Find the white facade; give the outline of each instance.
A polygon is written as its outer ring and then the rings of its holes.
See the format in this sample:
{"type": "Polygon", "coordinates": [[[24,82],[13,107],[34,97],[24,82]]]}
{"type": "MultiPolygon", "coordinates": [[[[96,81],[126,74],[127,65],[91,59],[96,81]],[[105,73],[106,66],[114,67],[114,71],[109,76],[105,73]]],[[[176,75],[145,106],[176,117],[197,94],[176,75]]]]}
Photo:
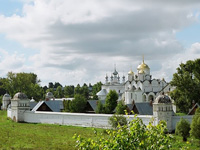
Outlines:
{"type": "Polygon", "coordinates": [[[126,105],[127,104],[132,104],[136,102],[143,102],[154,101],[157,96],[163,91],[166,93],[170,92],[172,89],[169,83],[167,83],[163,78],[162,80],[158,79],[152,79],[152,77],[150,74],[150,69],[148,65],[144,63],[144,59],[143,61],[137,68],[137,74],[135,74],[132,70],[128,72],[128,79],[126,82],[124,76],[121,78],[123,78],[122,82],[120,82],[120,78],[116,69],[114,71],[110,78],[110,83],[106,74],[106,80],[104,85],[102,85],[102,90],[97,93],[98,98],[101,100],[105,100],[107,93],[111,90],[115,90],[119,95],[119,100],[124,100],[126,105]]]}
{"type": "Polygon", "coordinates": [[[5,110],[9,107],[8,106],[11,102],[11,96],[10,95],[6,93],[7,94],[4,94],[2,101],[2,109],[5,110]]]}
{"type": "Polygon", "coordinates": [[[122,81],[120,81],[120,77],[117,71],[116,72],[116,68],[115,68],[113,73],[111,74],[110,79],[109,81],[109,78],[106,74],[105,80],[105,84],[102,85],[102,87],[101,91],[98,92],[97,95],[99,99],[100,100],[104,100],[106,99],[106,95],[108,94],[110,90],[114,90],[118,93],[119,97],[118,101],[119,100],[123,99],[122,98],[122,95],[125,91],[125,76],[122,77],[122,81]]]}
{"type": "Polygon", "coordinates": [[[17,122],[23,122],[24,120],[24,113],[25,111],[30,110],[30,101],[25,94],[24,94],[20,92],[18,93],[16,93],[13,98],[12,100],[11,98],[11,119],[17,122]]]}

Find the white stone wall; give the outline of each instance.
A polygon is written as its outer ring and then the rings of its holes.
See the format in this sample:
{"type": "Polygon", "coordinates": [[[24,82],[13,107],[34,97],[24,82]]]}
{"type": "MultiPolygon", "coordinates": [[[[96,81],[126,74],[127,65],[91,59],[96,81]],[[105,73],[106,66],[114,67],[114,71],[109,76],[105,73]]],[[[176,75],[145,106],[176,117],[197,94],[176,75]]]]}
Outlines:
{"type": "MultiPolygon", "coordinates": [[[[39,112],[26,111],[24,114],[24,120],[25,122],[34,123],[41,123],[54,124],[69,125],[76,126],[91,127],[106,128],[110,128],[110,126],[108,123],[108,118],[112,116],[112,114],[93,114],[75,113],[67,113],[49,112],[39,112]]],[[[143,116],[139,115],[138,117],[142,119],[145,124],[147,125],[152,118],[152,116],[143,116]]],[[[128,116],[124,116],[126,117],[130,120],[134,119],[134,116],[132,115],[128,116]]]]}
{"type": "Polygon", "coordinates": [[[9,107],[7,110],[7,117],[11,118],[11,109],[9,107]]]}
{"type": "MultiPolygon", "coordinates": [[[[24,121],[30,123],[44,123],[51,124],[70,125],[75,126],[90,127],[105,128],[109,128],[111,127],[108,122],[109,117],[113,116],[111,115],[113,114],[94,114],[74,113],[70,113],[50,112],[44,112],[40,111],[36,112],[28,111],[26,111],[22,114],[24,114],[24,121]]],[[[155,116],[147,115],[138,115],[137,117],[141,119],[145,125],[148,125],[151,120],[152,122],[154,118],[153,126],[154,125],[156,125],[156,118],[153,117],[155,116]]],[[[194,116],[172,116],[172,130],[175,130],[176,126],[176,123],[182,118],[187,119],[191,124],[192,120],[192,117],[194,116]]],[[[127,115],[124,116],[130,121],[134,119],[134,115],[125,116],[127,115]]],[[[11,118],[12,114],[11,109],[8,109],[7,112],[7,116],[11,118]]]]}
{"type": "Polygon", "coordinates": [[[189,115],[185,116],[172,116],[172,128],[175,129],[176,127],[177,122],[179,122],[181,118],[188,120],[191,124],[193,116],[194,115],[189,115]]]}

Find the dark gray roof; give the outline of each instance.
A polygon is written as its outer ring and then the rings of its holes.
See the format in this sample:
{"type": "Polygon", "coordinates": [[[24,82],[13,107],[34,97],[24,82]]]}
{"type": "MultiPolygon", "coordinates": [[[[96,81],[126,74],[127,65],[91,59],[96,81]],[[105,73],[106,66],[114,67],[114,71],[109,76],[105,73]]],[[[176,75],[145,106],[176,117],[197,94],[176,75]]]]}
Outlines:
{"type": "Polygon", "coordinates": [[[127,104],[127,107],[130,109],[128,110],[132,110],[134,105],[132,104],[127,104]]]}
{"type": "Polygon", "coordinates": [[[149,102],[143,102],[139,103],[136,103],[134,104],[137,109],[139,113],[139,115],[153,115],[153,108],[150,104],[149,102]]]}
{"type": "Polygon", "coordinates": [[[38,105],[34,105],[36,106],[31,110],[33,111],[37,111],[40,106],[44,103],[54,112],[61,112],[61,111],[63,108],[63,102],[58,100],[57,101],[53,100],[51,101],[41,101],[36,104],[38,105]]]}
{"type": "Polygon", "coordinates": [[[88,102],[94,111],[95,111],[97,107],[98,101],[102,103],[104,105],[105,104],[105,100],[90,100],[86,101],[88,102]]]}
{"type": "Polygon", "coordinates": [[[30,102],[30,109],[32,110],[37,104],[37,102],[30,102]]]}

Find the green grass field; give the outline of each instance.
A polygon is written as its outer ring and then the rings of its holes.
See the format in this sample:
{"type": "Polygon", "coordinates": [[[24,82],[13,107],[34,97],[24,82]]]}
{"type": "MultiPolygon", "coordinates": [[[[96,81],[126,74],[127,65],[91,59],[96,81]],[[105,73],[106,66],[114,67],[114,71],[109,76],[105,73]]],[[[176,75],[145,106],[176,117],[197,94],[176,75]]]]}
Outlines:
{"type": "MultiPolygon", "coordinates": [[[[96,138],[94,132],[93,128],[76,127],[70,126],[53,125],[45,124],[36,124],[20,123],[16,123],[12,121],[6,117],[6,112],[4,111],[0,111],[0,149],[28,149],[41,150],[54,149],[58,150],[60,149],[73,150],[75,149],[76,141],[72,138],[75,133],[79,134],[83,137],[88,138],[96,138]]],[[[177,136],[175,136],[175,140],[172,144],[173,149],[180,149],[182,146],[191,150],[200,150],[200,148],[199,141],[191,138],[189,138],[188,142],[182,142],[182,141],[181,137],[177,136]]],[[[104,133],[104,129],[96,129],[99,133],[104,133]]]]}
{"type": "MultiPolygon", "coordinates": [[[[0,111],[0,149],[39,149],[43,150],[50,149],[63,149],[70,150],[75,149],[75,147],[76,141],[72,138],[75,133],[83,135],[83,137],[94,138],[94,131],[90,128],[79,127],[65,126],[55,125],[43,124],[39,124],[17,123],[10,121],[12,120],[7,119],[5,111],[0,111]]],[[[104,130],[102,129],[97,129],[97,131],[101,132],[104,130]]]]}

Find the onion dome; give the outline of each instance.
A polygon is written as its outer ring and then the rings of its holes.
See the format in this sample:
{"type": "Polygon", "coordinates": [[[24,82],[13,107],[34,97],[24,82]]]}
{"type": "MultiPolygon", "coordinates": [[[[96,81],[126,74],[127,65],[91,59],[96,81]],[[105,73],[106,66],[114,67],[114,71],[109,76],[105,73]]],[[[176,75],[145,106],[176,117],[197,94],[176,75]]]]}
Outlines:
{"type": "Polygon", "coordinates": [[[148,65],[144,63],[144,59],[143,61],[137,68],[137,70],[142,70],[149,69],[149,66],[148,65]]]}
{"type": "Polygon", "coordinates": [[[155,103],[171,103],[171,100],[169,96],[162,94],[164,95],[160,95],[156,98],[155,103]]]}
{"type": "Polygon", "coordinates": [[[128,75],[134,75],[134,73],[131,69],[128,73],[128,75]]]}
{"type": "Polygon", "coordinates": [[[140,70],[139,73],[140,74],[144,74],[145,73],[144,70],[140,70]]]}
{"type": "Polygon", "coordinates": [[[19,92],[15,94],[13,98],[13,100],[21,100],[28,99],[27,95],[21,92],[19,92]]]}
{"type": "Polygon", "coordinates": [[[113,75],[118,75],[118,71],[117,73],[116,68],[113,73],[113,75]]]}

